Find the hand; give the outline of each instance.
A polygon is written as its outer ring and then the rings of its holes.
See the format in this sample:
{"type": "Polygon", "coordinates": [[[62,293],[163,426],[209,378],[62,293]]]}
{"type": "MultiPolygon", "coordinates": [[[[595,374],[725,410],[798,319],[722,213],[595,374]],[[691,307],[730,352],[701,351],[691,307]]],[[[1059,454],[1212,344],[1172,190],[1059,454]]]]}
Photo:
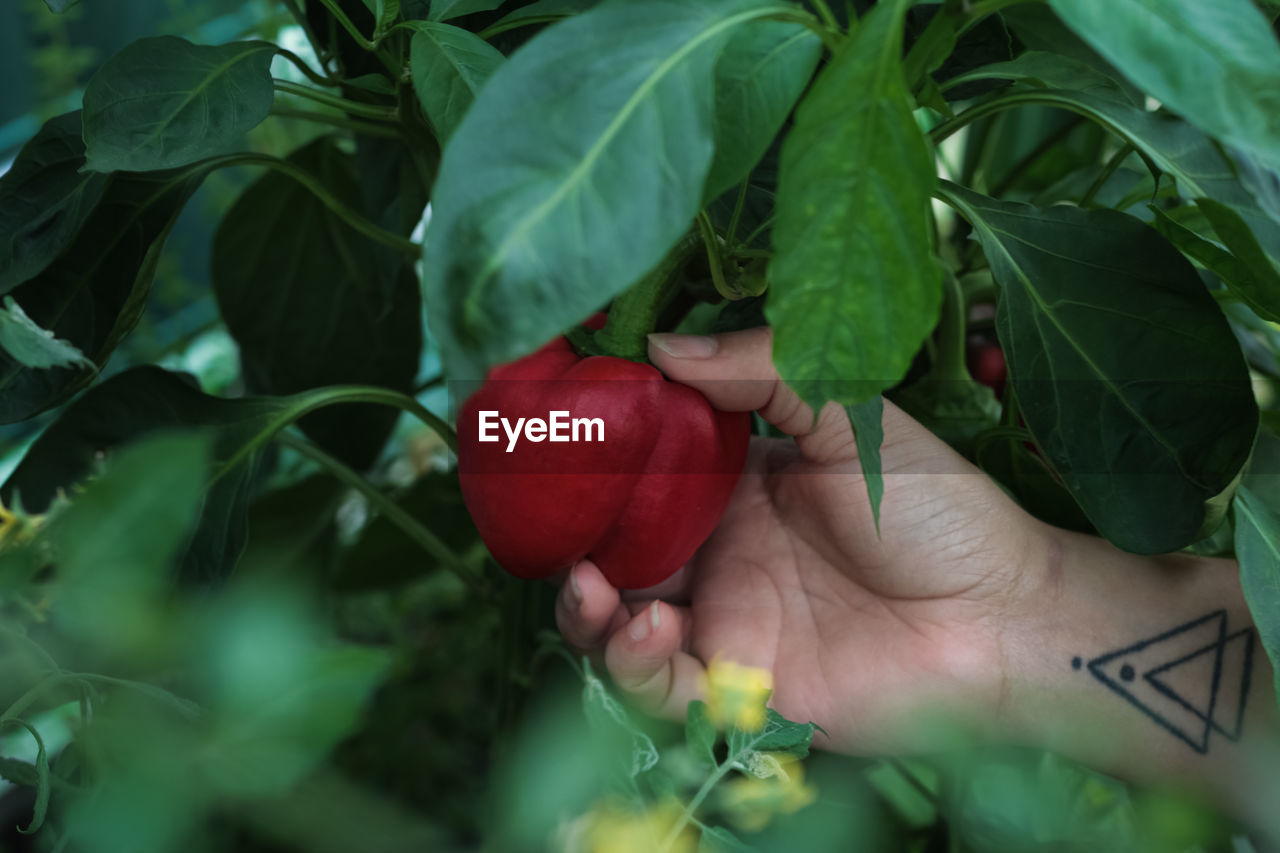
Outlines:
{"type": "Polygon", "coordinates": [[[771,705],[789,719],[818,722],[831,736],[830,747],[855,752],[901,750],[908,735],[902,723],[940,703],[984,724],[994,719],[1004,699],[1007,653],[1001,634],[1024,591],[1037,587],[1048,570],[1046,527],[1028,516],[984,474],[894,405],[885,403],[882,455],[885,489],[877,535],[849,421],[841,408],[830,403],[814,425],[811,409],[778,378],[771,361],[771,331],[761,328],[709,338],[655,335],[649,356],[669,378],[697,388],[720,410],[753,411],[795,439],[755,439],[745,472],[716,532],[682,570],[658,588],[619,594],[589,560],[572,567],[557,604],[557,621],[568,642],[587,653],[601,655],[616,684],[654,712],[679,719],[690,700],[698,697],[705,666],[715,655],[772,671],[776,683],[771,705]]]}

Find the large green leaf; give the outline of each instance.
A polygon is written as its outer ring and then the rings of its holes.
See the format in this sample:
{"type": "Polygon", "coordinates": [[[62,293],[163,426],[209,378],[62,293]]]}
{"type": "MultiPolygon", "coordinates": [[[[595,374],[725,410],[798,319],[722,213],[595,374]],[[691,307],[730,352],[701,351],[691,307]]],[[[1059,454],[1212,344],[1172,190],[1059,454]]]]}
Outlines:
{"type": "Polygon", "coordinates": [[[653,268],[689,227],[698,208],[713,153],[714,69],[717,56],[737,27],[781,7],[758,0],[732,0],[714,5],[690,0],[613,0],[544,30],[513,55],[488,82],[445,149],[424,255],[430,321],[451,376],[477,379],[488,366],[525,354],[587,315],[653,268]]]}
{"type": "Polygon", "coordinates": [[[1120,547],[1145,554],[1177,550],[1196,540],[1206,517],[1206,503],[1230,487],[1250,453],[1258,417],[1247,368],[1230,328],[1192,266],[1154,230],[1134,218],[1115,211],[1056,207],[1046,209],[1000,202],[947,183],[942,195],[972,223],[1001,289],[996,325],[1022,412],[1039,445],[1098,531],[1120,547]]]}
{"type": "Polygon", "coordinates": [[[171,35],[137,40],[105,62],[87,85],[84,96],[84,135],[89,169],[102,172],[121,170],[145,171],[183,166],[204,158],[237,150],[244,134],[267,117],[275,94],[269,67],[277,47],[262,41],[237,42],[219,46],[199,46],[171,35]]]}
{"type": "Polygon", "coordinates": [[[446,24],[428,21],[412,23],[413,34],[411,45],[410,65],[414,87],[424,111],[442,145],[448,140],[473,102],[480,88],[505,60],[502,54],[486,42],[468,31],[446,24]]]}
{"type": "Polygon", "coordinates": [[[772,283],[766,314],[774,328],[774,359],[781,375],[815,406],[830,398],[851,405],[871,398],[903,377],[922,341],[936,323],[941,300],[942,273],[933,256],[929,200],[935,182],[934,161],[915,121],[900,62],[903,2],[880,4],[861,22],[847,46],[830,62],[797,110],[795,125],[783,144],[772,262],[768,272],[772,283]]]}
{"type": "Polygon", "coordinates": [[[715,156],[707,179],[706,198],[713,199],[740,182],[751,170],[768,148],[812,76],[822,52],[822,42],[813,32],[798,24],[779,21],[758,21],[744,25],[730,39],[716,67],[715,110],[715,156]]]}
{"type": "Polygon", "coordinates": [[[4,293],[41,272],[68,246],[85,223],[101,197],[108,180],[105,175],[80,171],[85,162],[79,111],[51,118],[21,150],[7,172],[0,176],[0,293],[4,293]]]}
{"type": "MultiPolygon", "coordinates": [[[[1235,549],[1240,568],[1241,583],[1254,623],[1273,666],[1280,671],[1280,521],[1273,508],[1268,506],[1246,484],[1238,490],[1233,504],[1235,523],[1235,549]]],[[[1266,471],[1267,480],[1275,480],[1277,471],[1266,471]]],[[[1280,702],[1280,681],[1275,684],[1276,700],[1280,702]]]]}
{"type": "Polygon", "coordinates": [[[1210,135],[1255,153],[1275,165],[1280,159],[1280,47],[1267,20],[1250,0],[1078,0],[1050,0],[1050,5],[1067,25],[1142,89],[1210,135]]]}
{"type": "Polygon", "coordinates": [[[160,430],[210,428],[214,430],[212,483],[202,507],[199,523],[183,559],[184,576],[205,581],[224,577],[238,557],[246,538],[245,519],[251,486],[263,442],[302,413],[323,405],[334,396],[329,390],[286,398],[251,398],[223,399],[202,394],[185,376],[154,367],[138,367],[119,374],[94,387],[65,409],[34,443],[0,490],[5,502],[11,504],[16,493],[28,511],[43,512],[61,489],[68,492],[92,472],[101,456],[122,445],[160,430]]]}
{"type": "MultiPolygon", "coordinates": [[[[394,269],[389,283],[378,280],[377,245],[348,226],[312,193],[293,179],[274,171],[264,175],[245,191],[225,216],[214,238],[212,266],[214,291],[226,326],[238,343],[245,377],[254,391],[283,395],[325,385],[358,382],[409,391],[417,370],[422,339],[418,290],[412,270],[403,262],[394,269]]],[[[361,408],[329,410],[303,422],[304,430],[328,449],[361,468],[371,463],[389,434],[397,414],[393,410],[361,408]]],[[[339,150],[331,138],[322,138],[295,152],[288,160],[319,178],[327,191],[352,208],[360,208],[360,190],[350,157],[339,150]]]]}
{"type": "MultiPolygon", "coordinates": [[[[195,166],[184,169],[111,176],[101,199],[68,248],[36,277],[12,290],[11,295],[35,324],[69,343],[99,366],[104,364],[122,338],[131,330],[142,312],[164,241],[182,208],[208,172],[207,168],[195,166]]],[[[92,379],[93,372],[69,368],[36,369],[0,352],[0,423],[24,420],[67,399],[92,379]]]]}

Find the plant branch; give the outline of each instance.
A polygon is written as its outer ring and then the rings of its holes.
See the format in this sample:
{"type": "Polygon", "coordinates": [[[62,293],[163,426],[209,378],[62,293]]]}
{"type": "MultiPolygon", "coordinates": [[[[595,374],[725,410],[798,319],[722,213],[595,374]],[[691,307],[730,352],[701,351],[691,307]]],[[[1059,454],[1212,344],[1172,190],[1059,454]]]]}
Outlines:
{"type": "Polygon", "coordinates": [[[366,50],[372,51],[376,48],[373,42],[366,38],[346,15],[335,0],[318,0],[328,10],[331,15],[348,33],[359,46],[366,50]]]}
{"type": "Polygon", "coordinates": [[[697,222],[702,241],[705,246],[713,283],[718,293],[727,299],[737,299],[737,295],[731,291],[725,279],[720,248],[720,241],[706,212],[702,210],[697,215],[697,222]]]}
{"type": "Polygon", "coordinates": [[[383,124],[363,121],[316,111],[298,110],[288,108],[272,107],[270,114],[277,117],[303,120],[349,130],[364,135],[395,139],[401,138],[401,134],[393,128],[383,124]]]}
{"type": "Polygon", "coordinates": [[[1126,143],[1108,160],[1099,174],[1087,189],[1078,205],[1083,208],[1090,205],[1096,195],[1114,174],[1122,163],[1134,150],[1134,146],[1130,143],[1126,143]]]}
{"type": "Polygon", "coordinates": [[[730,247],[734,246],[738,226],[744,209],[749,187],[750,180],[748,175],[741,183],[727,230],[726,237],[726,242],[730,247]]]}
{"type": "Polygon", "coordinates": [[[323,65],[325,61],[325,52],[322,48],[316,35],[302,9],[298,4],[297,0],[281,0],[284,6],[302,30],[314,52],[323,65]]]}
{"type": "Polygon", "coordinates": [[[1057,144],[1068,136],[1081,124],[1086,120],[1082,115],[1072,115],[1070,120],[1048,135],[1030,152],[1011,167],[992,190],[990,194],[995,197],[999,197],[1012,188],[1025,173],[1033,165],[1045,154],[1054,148],[1057,144]]]}
{"type": "Polygon", "coordinates": [[[313,443],[283,431],[275,435],[276,442],[296,451],[310,459],[335,478],[363,495],[375,509],[462,581],[469,589],[485,598],[490,598],[490,591],[484,580],[441,540],[406,511],[354,470],[313,443]]]}
{"type": "MultiPolygon", "coordinates": [[[[610,308],[605,328],[597,332],[587,341],[588,351],[597,350],[604,354],[642,362],[647,361],[647,335],[655,330],[657,319],[680,286],[680,280],[676,274],[691,258],[701,244],[699,233],[691,230],[667,254],[654,270],[616,298],[610,308]]],[[[577,342],[571,333],[570,342],[577,342]]]]}
{"type": "Polygon", "coordinates": [[[397,121],[398,117],[394,109],[354,101],[285,80],[275,79],[274,84],[277,91],[307,99],[351,114],[382,121],[397,121]]]}
{"type": "Polygon", "coordinates": [[[315,71],[297,54],[284,48],[277,47],[277,54],[285,58],[301,71],[309,80],[318,85],[336,87],[341,86],[341,81],[315,71]]]}

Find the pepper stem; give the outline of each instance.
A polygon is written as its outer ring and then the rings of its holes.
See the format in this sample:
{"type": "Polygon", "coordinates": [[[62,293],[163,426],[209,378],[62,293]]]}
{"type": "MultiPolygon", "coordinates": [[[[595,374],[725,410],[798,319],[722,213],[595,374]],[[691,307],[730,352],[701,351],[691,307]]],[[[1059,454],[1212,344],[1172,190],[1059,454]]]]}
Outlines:
{"type": "Polygon", "coordinates": [[[965,350],[967,330],[967,305],[960,283],[951,271],[947,271],[945,275],[941,314],[934,362],[929,371],[929,377],[935,380],[969,381],[971,377],[965,362],[965,350]]]}
{"type": "Polygon", "coordinates": [[[654,269],[613,300],[605,328],[597,332],[588,340],[582,335],[570,335],[570,340],[587,354],[607,355],[647,363],[647,335],[656,330],[657,319],[679,292],[681,282],[676,274],[702,246],[700,233],[695,230],[683,237],[664,257],[654,269]]]}

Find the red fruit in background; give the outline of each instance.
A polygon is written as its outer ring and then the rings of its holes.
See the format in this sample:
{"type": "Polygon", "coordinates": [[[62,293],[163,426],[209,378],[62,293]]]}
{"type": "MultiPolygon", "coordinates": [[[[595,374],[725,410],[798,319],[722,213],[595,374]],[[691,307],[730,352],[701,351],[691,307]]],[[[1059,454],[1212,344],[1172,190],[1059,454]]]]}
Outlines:
{"type": "Polygon", "coordinates": [[[1007,366],[1000,345],[982,339],[978,343],[971,339],[966,348],[966,366],[974,380],[992,389],[998,398],[1003,395],[1007,374],[1007,366]]]}
{"type": "MultiPolygon", "coordinates": [[[[750,414],[718,412],[694,389],[667,381],[655,367],[619,358],[578,356],[561,337],[533,354],[492,370],[486,382],[463,406],[458,421],[458,464],[463,497],[481,535],[496,561],[509,573],[526,579],[544,578],[589,556],[613,585],[623,589],[649,587],[666,579],[686,562],[713,531],[726,506],[744,464],[750,436],[750,414]],[[603,441],[530,440],[523,432],[512,445],[508,431],[521,418],[546,420],[555,412],[568,412],[570,419],[601,419],[603,441]],[[480,441],[480,412],[496,412],[509,426],[497,428],[498,441],[480,441]]],[[[593,429],[583,428],[577,437],[597,436],[593,429]]]]}

